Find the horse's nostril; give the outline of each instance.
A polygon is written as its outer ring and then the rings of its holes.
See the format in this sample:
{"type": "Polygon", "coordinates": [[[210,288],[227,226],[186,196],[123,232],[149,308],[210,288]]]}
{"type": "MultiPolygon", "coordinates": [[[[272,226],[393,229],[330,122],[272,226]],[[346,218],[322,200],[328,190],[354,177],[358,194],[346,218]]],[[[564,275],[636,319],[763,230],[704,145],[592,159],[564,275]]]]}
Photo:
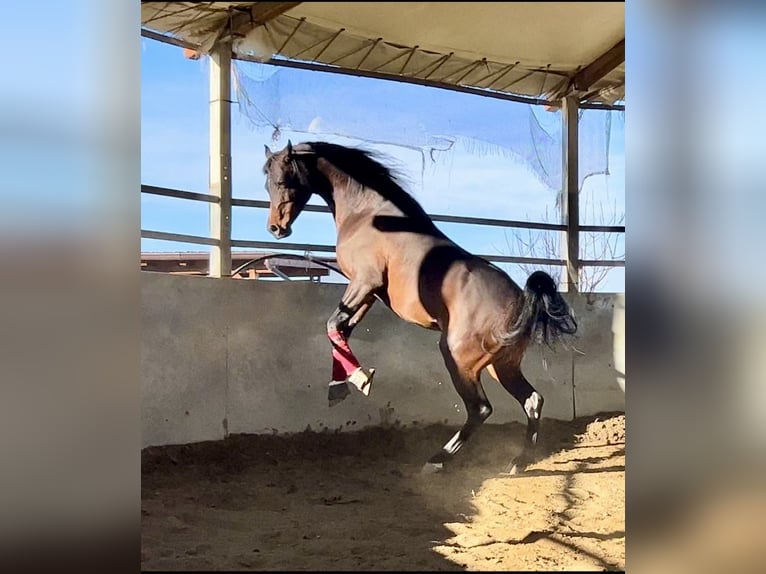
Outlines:
{"type": "Polygon", "coordinates": [[[271,224],[269,227],[270,232],[275,233],[276,233],[279,231],[279,227],[275,224],[271,224]]]}

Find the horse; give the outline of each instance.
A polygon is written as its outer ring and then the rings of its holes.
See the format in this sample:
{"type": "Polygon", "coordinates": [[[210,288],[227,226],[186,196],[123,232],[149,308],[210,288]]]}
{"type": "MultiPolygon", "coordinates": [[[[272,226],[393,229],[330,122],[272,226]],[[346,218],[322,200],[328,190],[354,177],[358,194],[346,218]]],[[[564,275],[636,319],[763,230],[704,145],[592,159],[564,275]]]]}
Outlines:
{"type": "Polygon", "coordinates": [[[289,140],[284,150],[274,152],[265,144],[265,187],[269,197],[268,230],[278,241],[291,235],[293,223],[314,193],[325,201],[333,215],[337,231],[336,256],[337,265],[349,281],[344,294],[327,321],[327,333],[332,349],[333,368],[327,396],[331,407],[349,396],[349,384],[368,395],[375,370],[362,367],[349,346],[350,335],[378,299],[403,320],[441,333],[438,346],[454,387],[466,406],[467,421],[424,466],[423,471],[440,471],[494,411],[479,380],[484,370],[521,404],[527,419],[526,436],[522,452],[511,461],[510,474],[521,472],[534,460],[544,399],[522,374],[521,362],[532,337],[550,344],[578,331],[574,314],[549,274],[536,270],[528,278],[523,289],[498,267],[460,247],[438,229],[419,203],[402,187],[402,178],[384,163],[376,152],[319,141],[305,142],[293,146],[289,140]]]}

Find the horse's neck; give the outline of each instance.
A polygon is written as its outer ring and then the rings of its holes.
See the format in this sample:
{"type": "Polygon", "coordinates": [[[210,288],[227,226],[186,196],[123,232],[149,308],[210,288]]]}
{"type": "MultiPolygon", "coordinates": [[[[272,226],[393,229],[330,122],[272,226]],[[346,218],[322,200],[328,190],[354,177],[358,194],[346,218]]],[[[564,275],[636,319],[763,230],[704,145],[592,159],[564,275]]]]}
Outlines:
{"type": "Polygon", "coordinates": [[[332,202],[328,202],[332,209],[336,220],[336,224],[339,226],[349,217],[363,212],[370,207],[370,197],[362,195],[362,192],[355,190],[353,185],[337,185],[333,187],[332,202]]]}
{"type": "Polygon", "coordinates": [[[332,174],[327,178],[330,183],[329,190],[320,194],[326,202],[333,213],[336,223],[339,228],[348,217],[370,212],[376,211],[388,201],[383,196],[373,189],[363,187],[351,181],[346,177],[340,177],[336,174],[332,174]]]}

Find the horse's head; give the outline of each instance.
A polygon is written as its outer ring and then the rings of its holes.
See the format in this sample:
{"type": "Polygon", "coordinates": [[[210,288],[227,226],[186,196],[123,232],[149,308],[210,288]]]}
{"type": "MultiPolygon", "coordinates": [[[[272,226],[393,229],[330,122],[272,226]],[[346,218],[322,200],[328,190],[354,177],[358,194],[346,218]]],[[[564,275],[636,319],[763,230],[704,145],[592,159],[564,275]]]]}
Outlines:
{"type": "Polygon", "coordinates": [[[290,141],[282,151],[272,152],[269,147],[265,146],[266,161],[263,170],[266,176],[266,187],[270,200],[270,207],[267,228],[276,239],[282,239],[287,237],[292,233],[291,225],[303,209],[312,193],[306,166],[299,156],[307,155],[307,152],[294,150],[290,141]]]}

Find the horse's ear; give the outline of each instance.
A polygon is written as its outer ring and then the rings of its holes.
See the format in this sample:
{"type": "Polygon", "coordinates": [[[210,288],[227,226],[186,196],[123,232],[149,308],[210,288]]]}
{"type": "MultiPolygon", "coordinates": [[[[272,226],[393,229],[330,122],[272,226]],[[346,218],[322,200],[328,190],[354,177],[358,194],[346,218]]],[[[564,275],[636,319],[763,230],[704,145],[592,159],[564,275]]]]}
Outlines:
{"type": "Polygon", "coordinates": [[[264,146],[265,150],[265,155],[266,159],[270,159],[272,157],[273,153],[270,149],[268,145],[265,144],[264,146]]]}
{"type": "Polygon", "coordinates": [[[286,147],[288,157],[293,155],[293,148],[290,140],[288,139],[287,145],[286,147]]]}

